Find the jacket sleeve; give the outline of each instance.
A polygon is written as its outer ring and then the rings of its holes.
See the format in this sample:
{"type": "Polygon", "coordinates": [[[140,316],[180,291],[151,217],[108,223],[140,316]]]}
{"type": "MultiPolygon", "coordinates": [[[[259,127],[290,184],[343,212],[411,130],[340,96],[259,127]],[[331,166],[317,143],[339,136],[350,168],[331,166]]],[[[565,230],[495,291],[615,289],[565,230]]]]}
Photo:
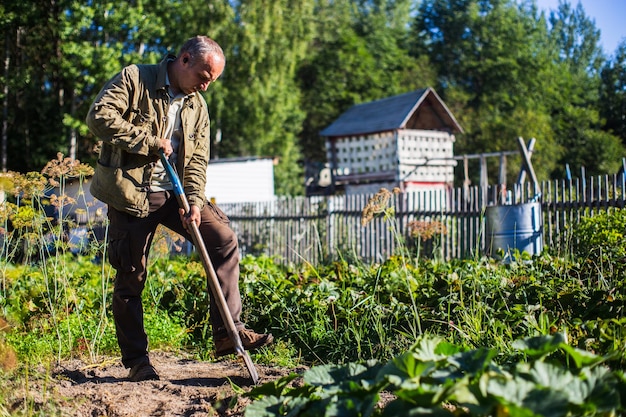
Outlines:
{"type": "Polygon", "coordinates": [[[144,155],[157,154],[159,147],[159,137],[152,135],[152,121],[149,109],[138,106],[135,102],[135,96],[139,91],[139,69],[135,64],[125,68],[115,76],[104,86],[91,106],[87,115],[86,122],[91,131],[99,138],[110,145],[118,147],[130,153],[144,155]]]}
{"type": "Polygon", "coordinates": [[[206,200],[206,176],[210,153],[210,122],[206,102],[200,97],[201,104],[195,130],[196,139],[195,141],[196,145],[189,161],[185,168],[184,183],[184,189],[190,205],[195,205],[201,209],[204,207],[206,200]]]}

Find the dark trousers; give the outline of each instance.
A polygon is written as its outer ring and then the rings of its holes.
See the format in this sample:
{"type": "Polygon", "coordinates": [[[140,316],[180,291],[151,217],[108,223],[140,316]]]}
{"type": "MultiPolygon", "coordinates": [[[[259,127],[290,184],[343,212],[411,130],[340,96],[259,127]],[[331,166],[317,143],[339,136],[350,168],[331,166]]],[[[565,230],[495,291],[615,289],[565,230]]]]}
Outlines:
{"type": "MultiPolygon", "coordinates": [[[[148,340],[144,327],[141,295],[147,278],[147,261],[151,245],[157,226],[161,224],[191,241],[191,235],[183,228],[178,211],[179,206],[172,192],[150,192],[150,214],[144,218],[138,218],[110,207],[108,211],[109,223],[109,234],[108,243],[109,261],[116,271],[112,305],[118,343],[121,348],[123,366],[130,367],[148,360],[148,340]]],[[[201,222],[199,229],[216,272],[220,286],[236,326],[239,330],[244,327],[240,320],[242,303],[239,288],[239,254],[237,237],[230,227],[228,217],[214,204],[207,202],[201,213],[201,222]]],[[[214,336],[225,332],[222,318],[211,293],[210,318],[214,336]]]]}

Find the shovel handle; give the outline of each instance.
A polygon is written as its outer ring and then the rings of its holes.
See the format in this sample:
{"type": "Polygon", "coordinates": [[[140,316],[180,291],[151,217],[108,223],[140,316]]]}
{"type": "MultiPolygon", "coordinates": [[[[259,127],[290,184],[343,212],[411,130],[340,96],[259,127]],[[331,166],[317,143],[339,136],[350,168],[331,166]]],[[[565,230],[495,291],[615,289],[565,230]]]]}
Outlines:
{"type": "MultiPolygon", "coordinates": [[[[247,351],[244,349],[233,319],[220,286],[218,278],[199,230],[198,226],[195,222],[191,222],[191,234],[193,242],[201,257],[207,279],[207,286],[217,304],[218,309],[223,320],[228,334],[234,344],[236,353],[243,358],[254,384],[257,384],[259,377],[247,351]]],[[[159,156],[169,178],[173,185],[173,189],[180,207],[183,208],[185,215],[190,214],[190,206],[187,199],[181,182],[178,176],[162,150],[159,150],[159,156]]]]}

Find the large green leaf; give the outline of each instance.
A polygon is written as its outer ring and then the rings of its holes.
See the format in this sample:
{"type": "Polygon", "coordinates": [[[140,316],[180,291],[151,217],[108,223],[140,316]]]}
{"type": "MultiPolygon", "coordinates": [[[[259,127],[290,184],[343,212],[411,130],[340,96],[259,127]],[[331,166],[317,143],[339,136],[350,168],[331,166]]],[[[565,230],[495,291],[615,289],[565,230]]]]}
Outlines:
{"type": "Polygon", "coordinates": [[[246,396],[257,399],[264,396],[268,396],[272,395],[277,397],[282,395],[288,385],[295,379],[300,376],[292,372],[292,374],[285,376],[273,381],[255,387],[246,394],[246,396]]]}
{"type": "MultiPolygon", "coordinates": [[[[574,361],[577,367],[592,366],[603,362],[607,360],[610,356],[603,357],[594,354],[590,352],[567,345],[563,345],[562,348],[574,361]]],[[[612,353],[617,354],[617,351],[612,353]]]]}
{"type": "Polygon", "coordinates": [[[533,357],[544,356],[554,352],[566,343],[565,335],[561,333],[557,333],[552,335],[532,337],[521,340],[517,340],[512,343],[512,347],[521,351],[533,357]]]}
{"type": "Polygon", "coordinates": [[[396,417],[400,416],[413,417],[421,416],[442,417],[446,417],[455,416],[452,412],[440,407],[435,408],[431,408],[416,406],[413,404],[405,402],[401,400],[395,400],[390,403],[385,408],[382,414],[383,417],[396,417]]]}
{"type": "Polygon", "coordinates": [[[299,416],[302,411],[307,409],[309,405],[309,399],[305,397],[285,397],[267,396],[257,400],[247,406],[244,415],[246,417],[272,417],[276,416],[293,417],[299,416]]]}
{"type": "Polygon", "coordinates": [[[501,374],[494,377],[485,376],[488,380],[485,385],[486,389],[485,395],[497,398],[505,407],[516,407],[518,411],[515,415],[526,415],[530,416],[539,415],[546,417],[551,417],[564,416],[568,408],[568,401],[566,395],[561,392],[543,388],[528,380],[518,377],[505,377],[501,374]],[[524,414],[519,414],[524,410],[524,414]]]}
{"type": "Polygon", "coordinates": [[[303,377],[305,383],[317,386],[321,386],[327,388],[352,382],[371,381],[375,380],[378,373],[382,365],[376,361],[371,361],[365,364],[351,363],[344,365],[325,365],[317,366],[306,371],[303,377]]]}
{"type": "Polygon", "coordinates": [[[482,348],[459,353],[452,355],[448,358],[448,362],[457,368],[463,373],[473,375],[481,372],[487,368],[491,364],[493,359],[498,356],[498,351],[494,349],[482,348]]]}

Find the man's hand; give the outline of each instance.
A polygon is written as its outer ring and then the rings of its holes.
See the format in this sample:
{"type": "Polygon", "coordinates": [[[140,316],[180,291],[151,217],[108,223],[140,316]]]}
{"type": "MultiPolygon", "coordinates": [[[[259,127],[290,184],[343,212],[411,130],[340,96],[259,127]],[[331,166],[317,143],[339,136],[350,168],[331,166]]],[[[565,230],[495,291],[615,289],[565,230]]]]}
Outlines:
{"type": "Polygon", "coordinates": [[[192,205],[190,208],[190,212],[186,216],[183,209],[179,209],[179,213],[184,227],[187,231],[190,231],[190,226],[193,221],[199,227],[201,220],[201,215],[199,207],[192,205]]]}
{"type": "Polygon", "coordinates": [[[164,152],[165,156],[168,157],[173,153],[173,149],[172,147],[171,140],[167,139],[160,139],[160,147],[164,152]]]}

